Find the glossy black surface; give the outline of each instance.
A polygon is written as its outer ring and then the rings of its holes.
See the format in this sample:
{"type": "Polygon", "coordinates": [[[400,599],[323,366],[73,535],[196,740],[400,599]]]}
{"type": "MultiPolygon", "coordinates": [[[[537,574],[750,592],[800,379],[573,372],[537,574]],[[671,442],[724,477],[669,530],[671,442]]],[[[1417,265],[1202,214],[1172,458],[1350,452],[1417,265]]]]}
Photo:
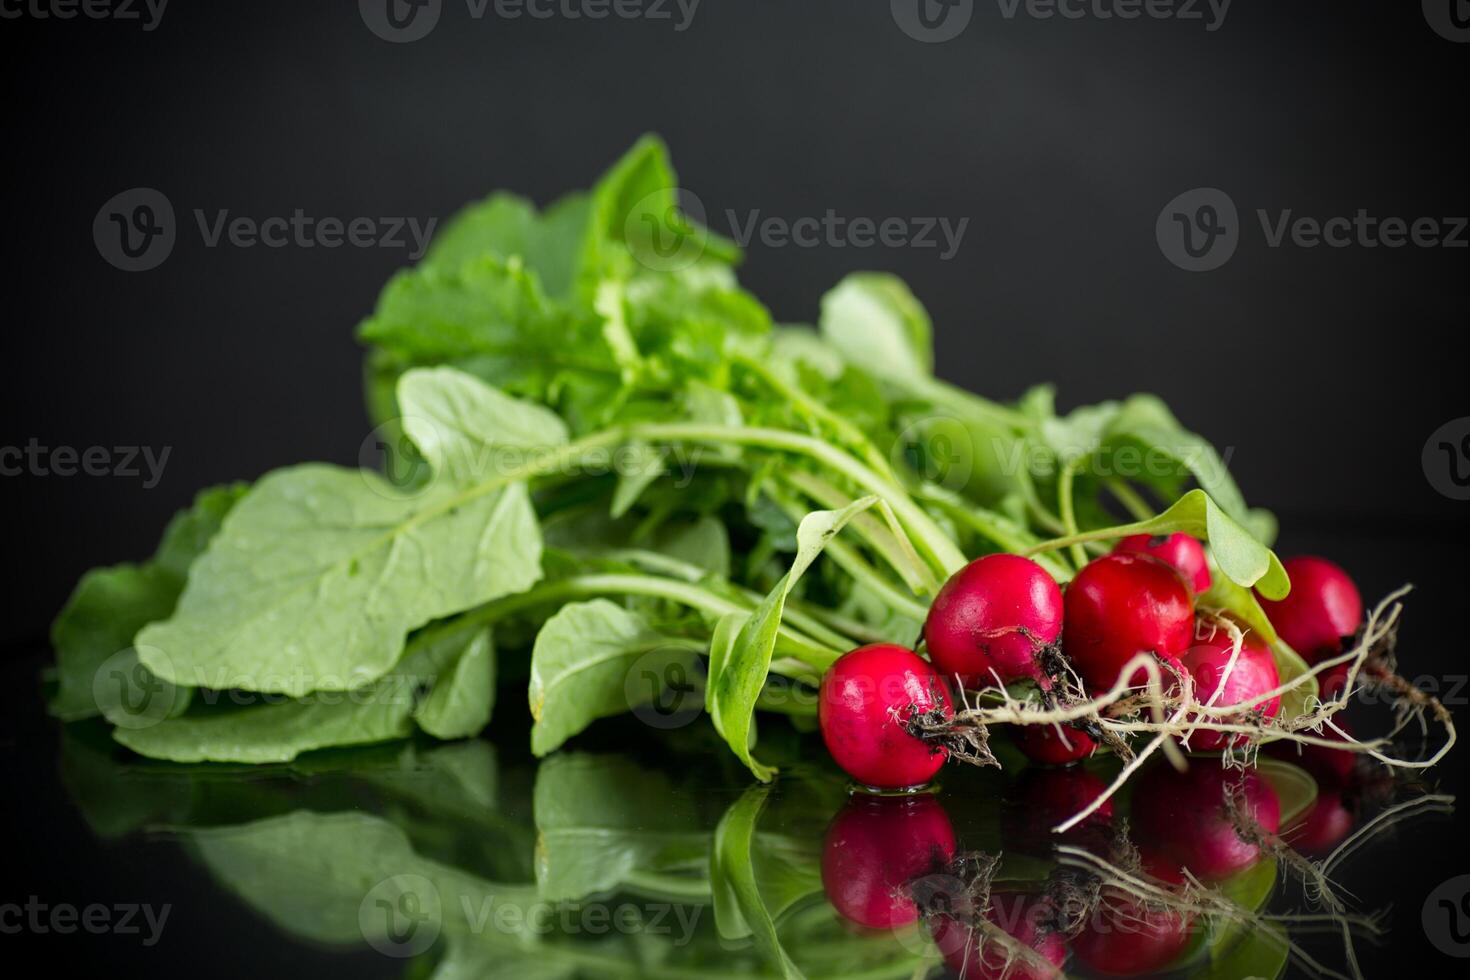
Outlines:
{"type": "MultiPolygon", "coordinates": [[[[866,869],[912,883],[956,872],[941,862],[903,865],[906,823],[869,823],[875,855],[823,880],[821,867],[838,813],[856,808],[817,740],[774,722],[765,728],[766,751],[785,760],[781,779],[762,790],[721,750],[701,721],[670,734],[628,720],[601,723],[555,756],[537,761],[524,749],[527,720],[515,685],[504,686],[496,720],[481,739],[462,743],[413,742],[309,756],[279,767],[172,766],[140,760],[111,744],[101,725],[60,726],[45,718],[32,684],[43,657],[34,651],[8,660],[6,732],[0,759],[9,793],[5,900],[23,905],[33,896],[47,908],[140,905],[169,910],[156,936],[139,913],[139,933],[21,929],[4,939],[78,968],[133,975],[192,975],[202,967],[219,976],[420,976],[473,948],[472,975],[524,976],[534,965],[557,976],[760,975],[775,954],[738,931],[740,902],[710,883],[740,884],[748,872],[789,956],[811,976],[908,975],[927,957],[940,976],[928,926],[858,929],[832,907],[851,913],[866,869]],[[371,933],[399,874],[429,879],[441,901],[435,943],[405,927],[401,946],[371,933]],[[453,939],[456,920],[469,923],[472,946],[453,939]],[[513,936],[528,927],[538,944],[527,953],[513,936]]],[[[1466,869],[1462,818],[1429,811],[1373,838],[1330,874],[1351,915],[1380,913],[1386,932],[1372,941],[1355,918],[1355,950],[1365,977],[1381,976],[1409,954],[1449,968],[1455,962],[1432,946],[1420,914],[1433,889],[1466,869]]],[[[1073,770],[1041,777],[1005,753],[1006,771],[948,768],[925,819],[952,828],[955,853],[1000,857],[993,895],[1041,887],[1052,869],[1040,781],[1084,778],[1073,770]]],[[[1424,584],[1409,601],[1400,649],[1402,670],[1460,698],[1463,668],[1454,634],[1454,557],[1443,541],[1335,536],[1287,540],[1343,556],[1371,592],[1412,567],[1424,584]]],[[[1395,802],[1463,789],[1463,752],[1436,769],[1406,780],[1362,768],[1344,793],[1322,777],[1318,798],[1355,815],[1358,827],[1395,802]]],[[[1341,936],[1293,925],[1293,941],[1326,969],[1348,973],[1341,936]]],[[[1313,909],[1293,871],[1282,867],[1264,915],[1313,909]]],[[[1230,976],[1236,961],[1224,960],[1208,974],[1210,938],[1201,931],[1179,976],[1230,976]]],[[[1131,835],[1148,865],[1166,844],[1134,814],[1131,835]]],[[[1223,883],[1232,895],[1272,886],[1265,864],[1223,883]]],[[[1384,706],[1357,705],[1350,716],[1364,732],[1386,719],[1384,706]]],[[[1283,835],[1318,857],[1348,830],[1324,835],[1315,850],[1291,824],[1283,835]]],[[[1087,975],[1075,952],[1065,969],[1087,975]]]]}

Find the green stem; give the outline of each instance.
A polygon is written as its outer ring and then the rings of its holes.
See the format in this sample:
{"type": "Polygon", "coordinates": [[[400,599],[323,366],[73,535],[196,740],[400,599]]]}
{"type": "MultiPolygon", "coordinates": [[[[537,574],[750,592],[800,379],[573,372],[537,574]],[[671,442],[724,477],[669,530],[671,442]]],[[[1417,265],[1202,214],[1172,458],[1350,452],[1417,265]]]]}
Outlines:
{"type": "MultiPolygon", "coordinates": [[[[839,567],[877,594],[891,608],[921,623],[927,618],[928,609],[914,598],[904,593],[875,569],[852,546],[837,538],[832,538],[826,544],[825,551],[839,567]]],[[[795,520],[799,520],[804,510],[795,501],[781,493],[772,493],[772,498],[795,520]]]]}
{"type": "Polygon", "coordinates": [[[1026,556],[1092,542],[1111,540],[1141,533],[1151,533],[1150,525],[1153,521],[1139,521],[1133,523],[1076,533],[1042,542],[1021,553],[1026,556]]]}
{"type": "Polygon", "coordinates": [[[1121,478],[1113,478],[1108,481],[1107,486],[1110,491],[1135,520],[1144,521],[1156,516],[1156,512],[1143,497],[1134,488],[1121,478]]]}
{"type": "Polygon", "coordinates": [[[628,435],[649,440],[688,441],[758,446],[798,453],[807,456],[840,473],[858,485],[886,501],[926,555],[945,578],[966,564],[966,558],[932,518],[901,488],[880,476],[849,454],[813,437],[777,429],[723,426],[687,423],[637,425],[630,428],[628,435]]]}
{"type": "MultiPolygon", "coordinates": [[[[1058,501],[1065,533],[1076,535],[1078,528],[1074,507],[1073,492],[1076,473],[1080,465],[1080,459],[1075,459],[1068,462],[1063,468],[1058,481],[1058,501]]],[[[1074,565],[1079,568],[1087,563],[1087,553],[1079,542],[1071,546],[1070,553],[1074,565]]]]}
{"type": "MultiPolygon", "coordinates": [[[[943,509],[950,517],[1011,553],[1025,554],[1037,544],[1028,532],[1023,536],[1015,529],[999,522],[1000,516],[988,510],[961,505],[944,499],[934,499],[935,503],[943,509]]],[[[1054,577],[1063,582],[1070,580],[1075,571],[1059,558],[1045,557],[1040,563],[1054,577]]]]}
{"type": "MultiPolygon", "coordinates": [[[[750,608],[692,584],[648,575],[611,573],[575,576],[541,584],[525,592],[491,601],[421,635],[433,639],[458,630],[493,622],[515,613],[544,603],[611,594],[640,595],[673,601],[717,616],[751,612],[750,608]]],[[[818,670],[825,670],[847,648],[835,649],[821,644],[795,629],[783,625],[778,630],[777,649],[808,664],[818,670]]]]}
{"type": "MultiPolygon", "coordinates": [[[[612,559],[640,565],[657,572],[696,584],[710,574],[708,570],[661,553],[632,548],[601,551],[597,553],[612,559]]],[[[789,597],[785,606],[786,616],[796,628],[819,642],[837,649],[845,650],[853,647],[855,636],[836,632],[789,597]]],[[[735,589],[755,607],[765,598],[752,590],[731,583],[730,587],[735,589]]]]}
{"type": "Polygon", "coordinates": [[[757,375],[767,384],[801,411],[829,426],[860,455],[869,466],[886,479],[895,484],[899,482],[888,460],[882,456],[865,433],[843,416],[838,415],[797,387],[789,383],[776,372],[757,359],[737,355],[735,360],[757,375]]]}
{"type": "MultiPolygon", "coordinates": [[[[934,595],[940,588],[931,571],[914,552],[910,543],[899,538],[900,528],[896,531],[884,526],[880,520],[868,512],[854,516],[851,526],[863,536],[874,549],[916,594],[934,595]]],[[[851,501],[847,494],[813,474],[800,470],[792,469],[780,473],[781,478],[824,508],[839,509],[851,501]]]]}

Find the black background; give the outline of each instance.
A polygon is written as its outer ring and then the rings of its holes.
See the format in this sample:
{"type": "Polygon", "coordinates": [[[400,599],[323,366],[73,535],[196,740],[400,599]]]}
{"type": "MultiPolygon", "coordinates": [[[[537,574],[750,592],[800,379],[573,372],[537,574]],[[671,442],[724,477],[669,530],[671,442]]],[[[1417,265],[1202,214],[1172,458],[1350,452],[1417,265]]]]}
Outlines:
{"type": "MultiPolygon", "coordinates": [[[[659,131],[719,231],[725,215],[969,218],[959,254],[943,262],[935,249],[751,247],[741,277],[782,320],[811,320],[821,294],[846,272],[868,267],[899,272],[933,313],[941,375],[993,397],[1011,398],[1038,380],[1057,382],[1063,407],[1146,389],[1164,396],[1184,421],[1224,448],[1248,498],[1283,517],[1282,550],[1331,549],[1373,596],[1408,578],[1422,585],[1415,657],[1425,669],[1464,673],[1458,623],[1467,507],[1436,494],[1421,469],[1420,450],[1434,428],[1464,414],[1465,249],[1267,248],[1255,209],[1311,216],[1445,217],[1470,214],[1459,138],[1470,48],[1435,35],[1416,3],[1236,0],[1216,32],[1200,21],[1007,18],[984,0],[958,39],[922,45],[899,31],[884,0],[702,0],[687,31],[667,20],[471,19],[462,0],[447,0],[438,27],[424,40],[396,46],[371,34],[352,1],[172,2],[153,32],[135,22],[0,18],[0,70],[4,76],[4,361],[0,445],[171,447],[162,482],[147,490],[136,477],[0,477],[9,577],[0,632],[12,660],[34,658],[48,621],[86,567],[147,555],[165,520],[201,486],[312,458],[352,463],[367,432],[353,330],[392,271],[410,262],[405,248],[205,248],[192,214],[441,217],[497,186],[543,202],[590,181],[643,131],[659,131]],[[1241,210],[1244,242],[1223,269],[1192,275],[1169,264],[1154,240],[1155,217],[1173,196],[1201,185],[1225,189],[1241,210]],[[103,262],[92,240],[92,219],[108,197],[138,185],[162,190],[179,214],[179,243],[161,268],[126,274],[103,262]]],[[[1404,900],[1411,939],[1418,898],[1448,870],[1441,863],[1404,900]]],[[[93,852],[72,855],[79,876],[93,852]]]]}

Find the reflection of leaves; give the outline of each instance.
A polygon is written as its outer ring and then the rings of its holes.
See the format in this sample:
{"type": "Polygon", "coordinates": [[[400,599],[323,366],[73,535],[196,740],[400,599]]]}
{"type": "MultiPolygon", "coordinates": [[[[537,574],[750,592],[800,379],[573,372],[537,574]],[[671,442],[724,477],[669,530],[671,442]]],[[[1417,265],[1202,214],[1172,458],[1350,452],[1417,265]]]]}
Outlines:
{"type": "Polygon", "coordinates": [[[751,787],[727,812],[716,829],[710,874],[713,888],[717,928],[723,939],[752,938],[765,961],[779,970],[783,977],[796,978],[803,976],[780,943],[772,915],[758,888],[754,865],[755,831],[757,820],[769,794],[769,787],[751,787]]]}
{"type": "Polygon", "coordinates": [[[662,882],[668,889],[703,896],[709,891],[704,876],[710,839],[695,814],[681,811],[664,774],[639,768],[624,757],[567,754],[547,759],[538,770],[534,797],[537,843],[536,877],[543,899],[568,900],[625,886],[632,877],[648,883],[662,882]]]}
{"type": "Polygon", "coordinates": [[[1286,826],[1310,809],[1317,798],[1318,787],[1314,778],[1304,769],[1282,760],[1262,757],[1257,759],[1257,771],[1268,782],[1279,798],[1280,815],[1279,822],[1281,826],[1286,826]]]}
{"type": "Polygon", "coordinates": [[[1191,980],[1238,980],[1246,977],[1272,980],[1283,975],[1289,956],[1288,941],[1281,926],[1268,924],[1260,928],[1250,930],[1235,943],[1211,948],[1210,963],[1191,974],[1191,980]]]}

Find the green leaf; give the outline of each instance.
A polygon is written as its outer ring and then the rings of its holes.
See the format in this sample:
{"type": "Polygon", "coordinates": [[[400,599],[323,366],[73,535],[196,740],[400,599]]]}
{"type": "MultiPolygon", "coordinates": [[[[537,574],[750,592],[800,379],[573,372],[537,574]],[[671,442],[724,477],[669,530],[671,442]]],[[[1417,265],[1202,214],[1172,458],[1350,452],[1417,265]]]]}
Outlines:
{"type": "Polygon", "coordinates": [[[301,699],[253,696],[248,704],[236,704],[237,695],[214,692],[196,697],[192,710],[179,717],[136,728],[118,727],[113,738],[141,755],[178,762],[280,763],[290,761],[304,753],[325,748],[374,743],[409,736],[415,719],[424,730],[444,739],[476,734],[488,720],[490,701],[491,644],[488,629],[473,631],[453,630],[415,642],[415,648],[391,673],[352,691],[316,691],[301,699]]]}
{"type": "Polygon", "coordinates": [[[1137,394],[1125,400],[1105,426],[1103,442],[1115,446],[1120,441],[1132,441],[1147,450],[1157,451],[1183,465],[1205,493],[1237,522],[1248,523],[1251,514],[1239,489],[1223,460],[1212,444],[1183,427],[1160,399],[1153,395],[1137,394]]]}
{"type": "Polygon", "coordinates": [[[404,374],[397,385],[404,430],[438,475],[467,485],[490,478],[526,461],[526,452],[564,445],[568,438],[566,425],[552,410],[508,396],[470,375],[449,367],[413,369],[404,374]]]}
{"type": "Polygon", "coordinates": [[[757,884],[754,866],[755,833],[758,819],[769,794],[769,786],[751,786],[727,811],[716,829],[710,869],[718,931],[725,938],[752,937],[764,960],[788,980],[803,976],[780,942],[774,921],[757,884]]]}
{"type": "MultiPolygon", "coordinates": [[[[1278,599],[1286,595],[1290,587],[1289,579],[1278,557],[1258,541],[1242,526],[1222,510],[1203,490],[1195,489],[1185,494],[1164,512],[1151,519],[1082,535],[1089,541],[1140,534],[1164,534],[1183,532],[1208,541],[1211,554],[1217,566],[1231,581],[1243,587],[1253,587],[1267,598],[1278,599]]],[[[1069,539],[1048,542],[1048,547],[1055,547],[1069,539]]]]}
{"type": "MultiPolygon", "coordinates": [[[[129,649],[137,632],[150,622],[168,617],[173,612],[190,566],[217,531],[224,516],[247,489],[242,483],[201,490],[190,508],[173,517],[153,558],[140,565],[126,564],[92,570],[84,575],[53,624],[50,638],[56,651],[58,688],[48,710],[66,722],[93,716],[101,711],[94,694],[99,672],[111,657],[129,649]]],[[[133,679],[132,665],[116,665],[133,679]]]]}
{"type": "Polygon", "coordinates": [[[488,483],[467,493],[446,480],[437,480],[422,494],[405,494],[374,473],[309,464],[270,473],[238,504],[194,568],[172,619],[145,627],[136,640],[144,663],[161,677],[176,683],[283,693],[296,697],[313,690],[347,690],[381,677],[399,659],[407,632],[432,621],[529,587],[540,578],[540,534],[525,485],[488,483]]]}
{"type": "MultiPolygon", "coordinates": [[[[413,717],[419,728],[438,738],[445,740],[471,737],[479,733],[489,722],[494,706],[496,667],[495,652],[490,631],[486,629],[475,633],[447,669],[442,670],[434,681],[428,695],[414,708],[413,717]]],[[[451,636],[445,642],[463,644],[463,637],[451,636]]]]}
{"type": "Polygon", "coordinates": [[[421,267],[452,271],[459,269],[469,260],[489,256],[505,262],[516,256],[536,275],[550,296],[567,296],[574,280],[580,245],[585,236],[590,204],[587,194],[574,193],[560,200],[539,216],[531,202],[510,193],[498,192],[456,214],[436,237],[421,267]]]}
{"type": "MultiPolygon", "coordinates": [[[[532,751],[539,756],[549,753],[597,719],[622,714],[652,699],[660,698],[667,682],[688,684],[698,678],[698,644],[658,633],[641,617],[604,598],[565,605],[541,627],[533,646],[529,690],[530,711],[535,721],[531,733],[532,751]]],[[[691,696],[680,690],[679,697],[691,696]]]]}
{"type": "Polygon", "coordinates": [[[172,619],[146,627],[138,636],[141,660],[160,677],[178,684],[284,693],[296,697],[313,690],[346,690],[380,677],[400,658],[406,633],[429,622],[529,587],[540,578],[541,537],[525,484],[503,478],[502,452],[521,464],[525,453],[564,442],[566,429],[547,410],[512,399],[460,372],[443,368],[408,372],[399,384],[405,426],[435,470],[427,486],[402,491],[374,473],[310,464],[269,473],[239,502],[194,567],[172,619]]]}
{"type": "Polygon", "coordinates": [[[575,901],[588,895],[619,890],[630,878],[663,875],[680,876],[692,892],[706,891],[703,879],[708,870],[709,832],[680,802],[663,771],[644,769],[625,757],[572,753],[555,756],[543,762],[537,770],[533,806],[537,830],[536,878],[541,898],[552,902],[575,901]]]}
{"type": "Polygon", "coordinates": [[[932,330],[927,312],[899,278],[885,273],[855,273],[846,277],[822,298],[819,326],[822,336],[850,363],[879,378],[903,380],[930,376],[933,367],[932,330]]]}
{"type": "Polygon", "coordinates": [[[772,779],[776,770],[757,761],[751,755],[752,720],[756,703],[768,673],[787,597],[802,575],[821,553],[827,544],[854,517],[878,503],[878,496],[866,496],[838,510],[811,512],[801,521],[797,531],[797,552],[790,568],[744,624],[728,653],[711,654],[717,664],[708,681],[706,703],[715,727],[738,757],[763,782],[772,779]]]}

